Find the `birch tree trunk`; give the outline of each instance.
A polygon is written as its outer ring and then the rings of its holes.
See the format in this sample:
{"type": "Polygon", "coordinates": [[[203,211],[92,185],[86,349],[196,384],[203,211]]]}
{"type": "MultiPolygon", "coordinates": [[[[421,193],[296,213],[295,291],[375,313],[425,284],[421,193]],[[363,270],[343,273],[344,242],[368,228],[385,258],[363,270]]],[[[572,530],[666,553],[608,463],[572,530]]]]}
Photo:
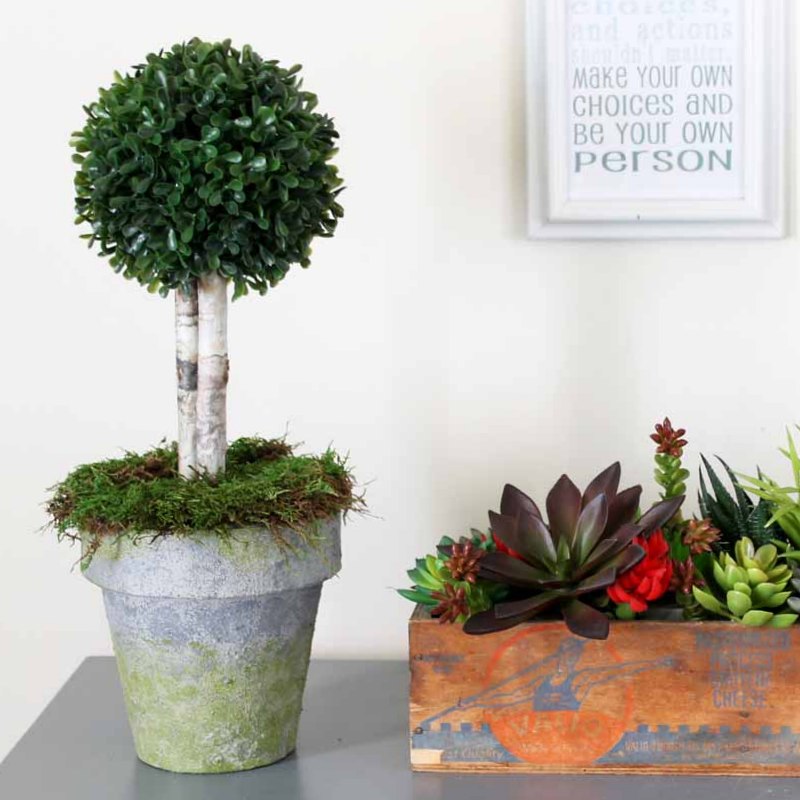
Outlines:
{"type": "Polygon", "coordinates": [[[198,301],[196,280],[188,293],[175,289],[175,323],[178,421],[178,446],[179,474],[186,479],[195,476],[197,465],[196,438],[198,369],[198,301]]]}
{"type": "Polygon", "coordinates": [[[198,279],[198,317],[199,329],[197,413],[197,462],[199,470],[215,477],[224,471],[227,447],[226,402],[226,393],[228,377],[227,330],[227,281],[215,272],[198,279]]]}

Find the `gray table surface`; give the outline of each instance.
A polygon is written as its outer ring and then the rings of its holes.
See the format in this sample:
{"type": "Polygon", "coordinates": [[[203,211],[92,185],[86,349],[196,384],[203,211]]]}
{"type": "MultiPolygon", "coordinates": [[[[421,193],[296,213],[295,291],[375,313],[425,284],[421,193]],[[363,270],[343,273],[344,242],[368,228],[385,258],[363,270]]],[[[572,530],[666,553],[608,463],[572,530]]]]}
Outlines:
{"type": "Polygon", "coordinates": [[[136,759],[125,716],[115,665],[110,657],[87,658],[0,766],[0,799],[5,800],[289,800],[522,800],[650,800],[672,798],[696,798],[700,800],[750,800],[800,798],[800,779],[686,778],[673,777],[525,776],[412,774],[408,766],[406,715],[408,670],[404,662],[316,661],[311,666],[297,754],[276,765],[246,773],[218,776],[181,776],[148,767],[136,759]]]}

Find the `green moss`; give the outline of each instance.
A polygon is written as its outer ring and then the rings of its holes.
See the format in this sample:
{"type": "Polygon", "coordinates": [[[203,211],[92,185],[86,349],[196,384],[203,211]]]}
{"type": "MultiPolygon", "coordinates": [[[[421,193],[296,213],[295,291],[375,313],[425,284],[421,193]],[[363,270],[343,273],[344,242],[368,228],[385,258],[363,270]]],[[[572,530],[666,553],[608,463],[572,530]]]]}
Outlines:
{"type": "Polygon", "coordinates": [[[179,477],[177,470],[177,450],[175,445],[156,448],[143,454],[128,453],[124,457],[80,466],[54,487],[47,505],[51,525],[61,538],[86,539],[86,552],[91,556],[105,536],[125,536],[135,540],[163,535],[188,535],[196,531],[211,531],[225,538],[234,528],[267,527],[275,531],[286,526],[301,532],[314,522],[340,512],[363,509],[363,499],[355,493],[353,478],[345,460],[331,449],[319,456],[296,455],[284,441],[244,438],[229,446],[226,474],[216,481],[203,476],[188,480],[179,477]]]}
{"type": "Polygon", "coordinates": [[[272,642],[240,652],[233,658],[223,650],[197,642],[180,648],[173,643],[116,641],[114,645],[137,751],[141,759],[158,767],[180,772],[228,772],[261,766],[282,758],[294,749],[313,629],[309,629],[290,641],[272,642]]]}

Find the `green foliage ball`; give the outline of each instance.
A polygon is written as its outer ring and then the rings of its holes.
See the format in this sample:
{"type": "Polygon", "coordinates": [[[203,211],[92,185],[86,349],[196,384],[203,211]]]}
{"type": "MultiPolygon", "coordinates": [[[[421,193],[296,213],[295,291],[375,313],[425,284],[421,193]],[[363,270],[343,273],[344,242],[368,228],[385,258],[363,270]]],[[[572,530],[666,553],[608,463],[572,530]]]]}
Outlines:
{"type": "Polygon", "coordinates": [[[164,295],[176,287],[187,288],[193,279],[214,270],[234,283],[236,297],[252,289],[263,294],[283,278],[293,263],[308,266],[312,238],[332,235],[343,212],[337,201],[341,181],[331,161],[338,135],[330,118],[315,111],[317,97],[302,89],[298,66],[286,69],[257,55],[248,45],[238,52],[228,41],[212,44],[195,39],[150,56],[132,74],[118,75],[110,88],[99,90],[99,99],[84,109],[88,118],[83,129],[73,134],[77,223],[90,222],[93,231],[84,235],[120,274],[164,295]]]}

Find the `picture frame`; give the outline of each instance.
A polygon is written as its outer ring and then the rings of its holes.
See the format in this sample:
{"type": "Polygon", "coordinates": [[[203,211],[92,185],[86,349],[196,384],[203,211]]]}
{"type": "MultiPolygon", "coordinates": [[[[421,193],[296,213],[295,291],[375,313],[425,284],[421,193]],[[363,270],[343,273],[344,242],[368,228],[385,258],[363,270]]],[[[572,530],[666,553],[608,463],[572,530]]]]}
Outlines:
{"type": "Polygon", "coordinates": [[[528,230],[531,238],[621,239],[632,238],[781,238],[787,231],[788,24],[789,10],[785,0],[527,0],[527,66],[528,230]]]}

